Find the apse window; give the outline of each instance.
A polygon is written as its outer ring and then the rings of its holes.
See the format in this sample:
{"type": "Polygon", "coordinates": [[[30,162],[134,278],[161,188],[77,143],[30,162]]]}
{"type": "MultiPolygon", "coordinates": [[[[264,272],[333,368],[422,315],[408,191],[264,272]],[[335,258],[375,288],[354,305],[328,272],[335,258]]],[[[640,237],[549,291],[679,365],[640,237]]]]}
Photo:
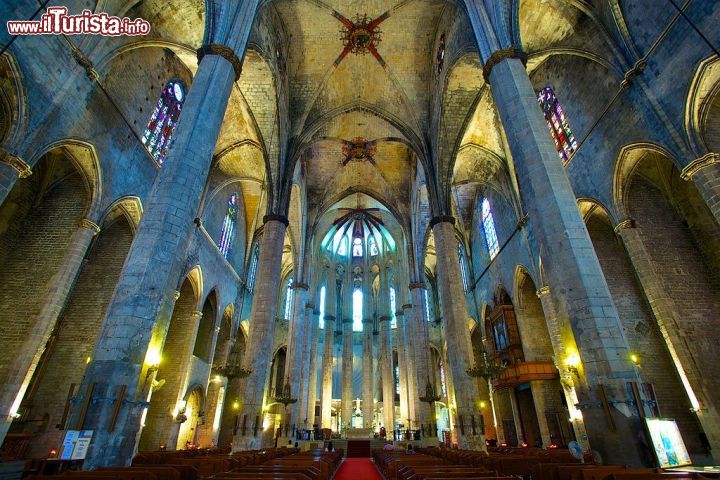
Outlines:
{"type": "Polygon", "coordinates": [[[379,255],[379,251],[375,239],[371,236],[368,241],[370,256],[374,257],[375,256],[379,255]]]}
{"type": "Polygon", "coordinates": [[[482,222],[487,248],[492,261],[499,252],[499,246],[497,238],[493,216],[490,204],[488,199],[484,199],[482,203],[482,222]]]}
{"type": "Polygon", "coordinates": [[[356,288],[353,293],[352,302],[353,300],[353,331],[363,331],[363,325],[362,321],[363,313],[363,294],[362,289],[356,288]]]}
{"type": "Polygon", "coordinates": [[[324,330],[325,324],[325,303],[326,289],[324,285],[320,291],[320,298],[319,303],[320,301],[319,314],[319,328],[324,330]]]}
{"type": "Polygon", "coordinates": [[[353,239],[352,256],[355,257],[362,257],[363,255],[363,243],[361,238],[357,237],[353,239]]]}
{"type": "Polygon", "coordinates": [[[235,238],[236,230],[236,225],[238,213],[238,193],[233,193],[228,200],[227,209],[220,235],[218,246],[225,259],[229,260],[233,243],[235,238]]]}
{"type": "Polygon", "coordinates": [[[343,256],[343,257],[347,255],[347,238],[343,237],[340,242],[340,244],[337,250],[337,255],[339,256],[343,256]]]}
{"type": "Polygon", "coordinates": [[[292,305],[294,296],[293,281],[293,277],[289,277],[286,289],[286,296],[284,316],[285,319],[290,319],[291,314],[292,310],[292,305]]]}
{"type": "Polygon", "coordinates": [[[168,153],[169,148],[172,142],[174,133],[178,123],[185,98],[185,89],[183,85],[180,81],[175,80],[170,82],[165,86],[154,110],[148,122],[146,130],[141,141],[159,164],[163,163],[168,153]]]}
{"type": "Polygon", "coordinates": [[[552,87],[548,86],[538,92],[538,100],[544,115],[547,125],[552,137],[557,151],[563,162],[567,162],[577,149],[578,145],[570,128],[569,123],[562,107],[552,87]]]}
{"type": "Polygon", "coordinates": [[[391,328],[397,328],[397,321],[395,313],[396,309],[396,293],[395,289],[392,285],[390,288],[390,305],[391,313],[390,311],[391,323],[391,328]]]}

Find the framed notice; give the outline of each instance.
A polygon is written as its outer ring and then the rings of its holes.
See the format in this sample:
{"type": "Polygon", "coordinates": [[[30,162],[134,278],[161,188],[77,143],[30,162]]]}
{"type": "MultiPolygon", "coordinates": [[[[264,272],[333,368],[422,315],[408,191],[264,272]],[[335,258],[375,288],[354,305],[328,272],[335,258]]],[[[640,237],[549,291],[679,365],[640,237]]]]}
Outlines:
{"type": "Polygon", "coordinates": [[[92,439],[93,431],[89,430],[78,431],[76,430],[68,430],[65,434],[59,456],[61,460],[84,460],[87,454],[88,448],[92,439]]]}
{"type": "Polygon", "coordinates": [[[666,468],[691,465],[691,461],[675,421],[671,419],[657,418],[652,418],[648,417],[645,420],[659,467],[666,468]]]}

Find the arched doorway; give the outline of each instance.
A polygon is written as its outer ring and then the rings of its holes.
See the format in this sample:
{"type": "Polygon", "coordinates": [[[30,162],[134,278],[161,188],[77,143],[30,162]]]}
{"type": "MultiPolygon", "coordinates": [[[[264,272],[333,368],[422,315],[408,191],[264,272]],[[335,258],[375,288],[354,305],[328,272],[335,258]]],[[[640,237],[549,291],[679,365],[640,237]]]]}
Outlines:
{"type": "Polygon", "coordinates": [[[180,418],[185,417],[180,426],[176,447],[176,449],[186,449],[196,447],[198,442],[199,426],[200,422],[205,420],[199,416],[203,411],[203,403],[204,397],[202,387],[197,386],[191,390],[186,398],[179,414],[180,418]]]}
{"type": "Polygon", "coordinates": [[[176,302],[162,351],[160,364],[141,436],[139,450],[144,451],[157,450],[161,445],[171,449],[176,446],[179,427],[178,422],[184,396],[187,372],[191,359],[198,319],[200,312],[196,311],[198,300],[198,293],[189,277],[184,280],[176,302]]]}

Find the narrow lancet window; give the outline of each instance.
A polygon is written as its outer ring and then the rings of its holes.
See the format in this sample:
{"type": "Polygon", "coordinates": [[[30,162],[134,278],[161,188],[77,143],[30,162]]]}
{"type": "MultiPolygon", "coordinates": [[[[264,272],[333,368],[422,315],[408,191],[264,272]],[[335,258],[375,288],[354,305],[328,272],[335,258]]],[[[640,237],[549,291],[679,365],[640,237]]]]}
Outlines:
{"type": "Polygon", "coordinates": [[[565,162],[569,160],[578,147],[576,140],[570,128],[569,123],[562,107],[552,87],[548,86],[538,92],[538,99],[559,156],[565,162]]]}
{"type": "Polygon", "coordinates": [[[163,163],[168,153],[168,150],[172,142],[174,133],[178,123],[185,98],[185,90],[183,84],[179,81],[170,81],[164,88],[156,106],[148,122],[146,130],[142,139],[143,143],[159,164],[163,163]]]}
{"type": "Polygon", "coordinates": [[[486,243],[491,260],[499,253],[499,246],[497,238],[493,216],[490,204],[487,198],[482,201],[482,224],[485,235],[486,243]]]}
{"type": "Polygon", "coordinates": [[[218,245],[220,251],[225,258],[229,260],[236,233],[236,225],[238,213],[238,194],[233,192],[228,201],[227,209],[220,235],[220,239],[218,245]]]}

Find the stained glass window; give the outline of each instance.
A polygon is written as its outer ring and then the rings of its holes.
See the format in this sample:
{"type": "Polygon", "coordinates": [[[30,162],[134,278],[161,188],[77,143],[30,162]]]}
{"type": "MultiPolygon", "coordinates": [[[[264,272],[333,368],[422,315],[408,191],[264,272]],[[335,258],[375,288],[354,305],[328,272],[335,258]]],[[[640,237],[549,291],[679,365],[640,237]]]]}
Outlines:
{"type": "Polygon", "coordinates": [[[363,255],[363,244],[362,246],[363,241],[362,238],[357,237],[353,239],[353,244],[352,253],[353,257],[362,257],[363,255]]]}
{"type": "Polygon", "coordinates": [[[482,222],[487,246],[490,257],[492,259],[499,253],[499,247],[492,213],[489,201],[486,197],[482,203],[482,222]]]}
{"type": "Polygon", "coordinates": [[[391,328],[397,328],[397,320],[395,315],[396,307],[396,292],[393,286],[390,286],[390,310],[391,310],[390,314],[391,318],[391,328]]]}
{"type": "Polygon", "coordinates": [[[380,253],[379,252],[375,238],[371,235],[368,240],[368,244],[369,248],[370,256],[376,256],[380,253]]]}
{"type": "Polygon", "coordinates": [[[436,62],[438,74],[441,74],[444,64],[446,49],[446,37],[444,33],[440,36],[440,41],[436,57],[436,62]]]}
{"type": "Polygon", "coordinates": [[[394,373],[395,381],[395,393],[396,395],[400,395],[400,380],[399,369],[399,365],[395,365],[394,373]]]}
{"type": "Polygon", "coordinates": [[[325,301],[326,289],[324,285],[320,291],[320,298],[319,303],[320,301],[319,314],[319,328],[324,330],[325,322],[324,318],[325,316],[325,301]]]}
{"type": "Polygon", "coordinates": [[[467,266],[465,260],[464,250],[463,246],[459,242],[458,247],[458,252],[462,282],[464,291],[467,292],[469,288],[468,275],[467,270],[467,266]]]}
{"type": "Polygon", "coordinates": [[[291,276],[288,280],[286,292],[284,319],[290,319],[292,311],[292,307],[294,295],[293,283],[293,279],[291,276]]]}
{"type": "Polygon", "coordinates": [[[444,363],[441,359],[440,361],[439,368],[440,372],[441,386],[442,395],[443,397],[447,397],[447,392],[446,379],[445,372],[444,363]]]}
{"type": "Polygon", "coordinates": [[[247,288],[251,293],[253,290],[257,271],[259,255],[259,247],[256,245],[254,248],[252,253],[246,281],[247,288]]]}
{"type": "Polygon", "coordinates": [[[431,321],[430,300],[429,301],[430,293],[427,289],[424,292],[425,307],[426,319],[428,322],[431,321]]]}
{"type": "Polygon", "coordinates": [[[347,238],[343,237],[340,242],[340,244],[337,250],[337,254],[340,256],[346,256],[347,254],[347,238]]]}
{"type": "Polygon", "coordinates": [[[546,120],[547,126],[550,131],[558,153],[560,157],[563,161],[567,161],[578,148],[575,138],[569,126],[567,118],[559,101],[556,96],[552,87],[548,86],[538,92],[538,100],[546,120]]]}
{"type": "Polygon", "coordinates": [[[233,193],[228,200],[227,211],[223,223],[218,244],[220,251],[226,259],[229,259],[236,232],[236,224],[238,213],[238,193],[233,193]]]}
{"type": "Polygon", "coordinates": [[[353,293],[353,331],[363,331],[363,325],[362,321],[363,317],[363,294],[362,289],[356,288],[353,293]]]}
{"type": "Polygon", "coordinates": [[[161,96],[148,122],[146,130],[142,139],[143,143],[159,164],[162,164],[167,156],[168,150],[172,142],[173,136],[179,120],[185,98],[185,90],[181,81],[169,81],[163,89],[161,96]]]}

